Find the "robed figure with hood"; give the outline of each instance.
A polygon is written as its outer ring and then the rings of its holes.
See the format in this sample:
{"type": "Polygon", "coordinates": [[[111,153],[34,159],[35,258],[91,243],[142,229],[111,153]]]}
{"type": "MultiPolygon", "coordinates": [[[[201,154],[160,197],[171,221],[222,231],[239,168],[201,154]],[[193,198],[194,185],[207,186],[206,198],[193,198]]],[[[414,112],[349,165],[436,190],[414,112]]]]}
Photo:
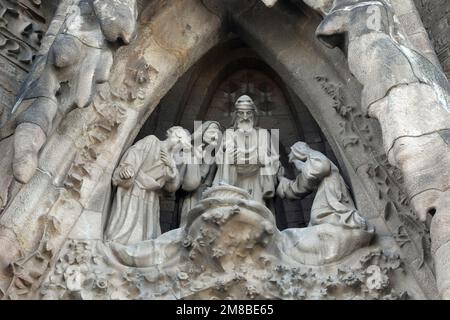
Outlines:
{"type": "Polygon", "coordinates": [[[105,233],[105,239],[126,245],[157,238],[161,233],[159,196],[163,189],[169,192],[174,192],[179,188],[181,181],[175,160],[175,154],[184,148],[190,148],[190,133],[181,127],[172,127],[167,132],[167,139],[163,141],[152,135],[146,137],[129,148],[122,158],[119,165],[114,172],[112,182],[118,187],[105,233]]]}

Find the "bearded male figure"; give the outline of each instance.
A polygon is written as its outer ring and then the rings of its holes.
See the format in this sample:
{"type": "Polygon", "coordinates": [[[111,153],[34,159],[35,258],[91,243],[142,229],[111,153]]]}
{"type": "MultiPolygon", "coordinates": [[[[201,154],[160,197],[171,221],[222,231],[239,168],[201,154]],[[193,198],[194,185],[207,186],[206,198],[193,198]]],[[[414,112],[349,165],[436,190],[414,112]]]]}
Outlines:
{"type": "Polygon", "coordinates": [[[277,173],[280,168],[278,150],[272,140],[269,130],[256,127],[257,110],[253,101],[249,96],[243,95],[236,101],[233,125],[232,129],[227,129],[221,145],[216,156],[216,160],[218,168],[213,185],[227,184],[241,188],[249,192],[253,200],[265,204],[266,200],[273,198],[275,194],[277,179],[277,173]]]}

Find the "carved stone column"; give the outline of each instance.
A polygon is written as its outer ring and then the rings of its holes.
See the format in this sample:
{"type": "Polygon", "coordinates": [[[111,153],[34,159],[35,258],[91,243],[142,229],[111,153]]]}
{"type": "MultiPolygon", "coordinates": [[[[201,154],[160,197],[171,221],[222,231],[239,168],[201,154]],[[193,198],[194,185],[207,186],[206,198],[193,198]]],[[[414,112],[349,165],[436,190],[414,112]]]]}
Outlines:
{"type": "Polygon", "coordinates": [[[432,242],[438,288],[443,298],[450,298],[450,210],[449,196],[450,180],[450,157],[448,133],[450,129],[450,86],[443,72],[424,56],[410,46],[406,36],[401,33],[393,7],[386,1],[333,0],[321,2],[319,7],[316,1],[306,1],[325,16],[316,33],[325,44],[332,47],[338,46],[346,52],[350,70],[363,85],[362,100],[362,107],[368,115],[379,120],[382,129],[384,149],[391,164],[401,170],[404,176],[408,197],[417,215],[424,221],[428,215],[434,216],[431,228],[432,242]]]}

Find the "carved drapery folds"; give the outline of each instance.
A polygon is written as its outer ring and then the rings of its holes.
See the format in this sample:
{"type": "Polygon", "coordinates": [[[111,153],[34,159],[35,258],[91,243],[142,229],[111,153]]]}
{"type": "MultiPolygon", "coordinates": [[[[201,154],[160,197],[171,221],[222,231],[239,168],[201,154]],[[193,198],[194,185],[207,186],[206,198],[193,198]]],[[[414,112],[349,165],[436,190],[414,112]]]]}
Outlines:
{"type": "Polygon", "coordinates": [[[168,138],[164,141],[160,141],[156,136],[149,136],[141,140],[127,150],[113,176],[113,184],[119,187],[114,200],[105,235],[106,239],[126,244],[133,243],[156,238],[161,235],[160,221],[159,194],[163,189],[169,192],[174,192],[180,187],[182,179],[175,163],[174,152],[185,144],[189,144],[190,133],[181,127],[173,127],[167,131],[168,138]]]}

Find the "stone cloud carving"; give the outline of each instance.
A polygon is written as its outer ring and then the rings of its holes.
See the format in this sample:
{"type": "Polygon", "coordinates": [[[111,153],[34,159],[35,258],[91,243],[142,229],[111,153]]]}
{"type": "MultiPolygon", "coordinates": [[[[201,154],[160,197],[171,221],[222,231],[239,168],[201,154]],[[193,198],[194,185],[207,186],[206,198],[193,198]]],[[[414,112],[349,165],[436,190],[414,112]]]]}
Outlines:
{"type": "MultiPolygon", "coordinates": [[[[296,251],[286,245],[288,241],[301,242],[311,236],[278,231],[271,211],[258,202],[254,201],[246,191],[235,187],[225,185],[209,188],[203,195],[203,199],[188,213],[186,228],[173,230],[155,239],[128,245],[113,243],[108,247],[101,243],[73,242],[68,244],[55,269],[45,283],[41,292],[43,299],[67,299],[78,297],[85,299],[179,299],[183,298],[194,299],[216,298],[251,299],[272,298],[293,299],[358,298],[401,299],[407,297],[407,292],[396,292],[392,290],[390,277],[402,270],[397,255],[368,247],[355,252],[351,257],[337,264],[330,265],[326,271],[326,263],[316,260],[315,264],[298,261],[296,251]]],[[[309,247],[310,257],[322,255],[309,247]]],[[[343,231],[333,229],[330,224],[324,223],[336,235],[343,231]]],[[[302,243],[304,249],[313,243],[302,243]]]]}

